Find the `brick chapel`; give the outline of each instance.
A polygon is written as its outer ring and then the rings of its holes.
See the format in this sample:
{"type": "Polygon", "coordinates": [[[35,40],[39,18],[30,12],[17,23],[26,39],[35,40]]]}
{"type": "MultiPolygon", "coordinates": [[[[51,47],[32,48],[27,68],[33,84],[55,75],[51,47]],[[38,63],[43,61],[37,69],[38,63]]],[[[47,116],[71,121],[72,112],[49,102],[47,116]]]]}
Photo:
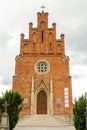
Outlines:
{"type": "Polygon", "coordinates": [[[19,91],[22,95],[24,98],[23,104],[25,104],[21,113],[23,115],[41,114],[60,115],[66,113],[64,114],[72,115],[72,110],[73,106],[72,101],[72,87],[71,78],[69,70],[69,58],[70,57],[66,56],[65,51],[64,34],[60,34],[60,39],[56,39],[56,23],[53,23],[51,28],[48,27],[48,13],[43,11],[37,13],[37,27],[33,27],[33,23],[29,23],[29,38],[25,39],[23,32],[20,37],[20,54],[16,56],[15,61],[15,74],[13,77],[13,85],[12,87],[13,91],[19,91]]]}

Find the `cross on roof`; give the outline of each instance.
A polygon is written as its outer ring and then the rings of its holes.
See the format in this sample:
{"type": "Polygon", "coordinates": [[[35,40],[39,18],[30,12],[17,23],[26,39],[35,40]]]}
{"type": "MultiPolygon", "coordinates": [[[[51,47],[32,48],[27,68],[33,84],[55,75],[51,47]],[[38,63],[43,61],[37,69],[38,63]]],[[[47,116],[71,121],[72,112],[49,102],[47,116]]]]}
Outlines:
{"type": "Polygon", "coordinates": [[[7,113],[7,108],[9,105],[6,100],[5,102],[2,106],[4,107],[4,112],[7,113]]]}
{"type": "Polygon", "coordinates": [[[43,9],[47,8],[43,5],[40,7],[43,9]]]}

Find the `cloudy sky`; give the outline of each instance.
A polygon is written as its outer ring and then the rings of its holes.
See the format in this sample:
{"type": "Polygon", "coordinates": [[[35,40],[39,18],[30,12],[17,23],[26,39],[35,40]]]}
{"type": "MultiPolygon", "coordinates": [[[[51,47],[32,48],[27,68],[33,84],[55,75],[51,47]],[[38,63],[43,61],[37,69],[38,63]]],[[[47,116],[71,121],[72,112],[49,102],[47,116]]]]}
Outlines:
{"type": "Polygon", "coordinates": [[[41,12],[43,10],[40,8],[42,5],[46,6],[45,11],[49,13],[49,28],[54,21],[57,25],[57,38],[59,38],[62,32],[63,33],[65,34],[65,39],[66,55],[69,55],[70,59],[70,74],[72,77],[72,82],[73,98],[78,97],[86,92],[87,92],[87,0],[0,0],[0,95],[7,90],[12,88],[12,76],[14,75],[15,67],[15,58],[17,54],[18,56],[20,49],[20,34],[23,32],[25,34],[25,38],[28,38],[28,24],[29,22],[33,22],[33,23],[36,28],[36,24],[37,12],[41,12]]]}

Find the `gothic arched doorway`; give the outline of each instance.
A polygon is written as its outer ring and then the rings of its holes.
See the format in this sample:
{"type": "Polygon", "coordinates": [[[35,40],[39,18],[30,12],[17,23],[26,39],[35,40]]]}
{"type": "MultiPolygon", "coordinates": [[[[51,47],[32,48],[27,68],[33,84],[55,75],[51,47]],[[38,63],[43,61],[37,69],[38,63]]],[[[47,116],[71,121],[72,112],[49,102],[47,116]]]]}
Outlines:
{"type": "Polygon", "coordinates": [[[47,94],[42,90],[38,93],[37,98],[37,114],[47,114],[47,94]]]}

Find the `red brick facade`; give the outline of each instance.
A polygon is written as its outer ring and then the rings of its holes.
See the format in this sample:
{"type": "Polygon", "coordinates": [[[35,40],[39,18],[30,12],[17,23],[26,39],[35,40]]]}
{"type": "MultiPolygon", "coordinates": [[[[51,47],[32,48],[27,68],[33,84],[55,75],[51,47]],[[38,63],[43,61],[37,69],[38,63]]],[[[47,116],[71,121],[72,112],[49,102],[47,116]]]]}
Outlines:
{"type": "Polygon", "coordinates": [[[25,113],[26,115],[31,114],[63,114],[65,113],[71,115],[72,113],[72,106],[73,108],[72,101],[72,90],[71,77],[69,73],[69,57],[65,55],[64,38],[64,34],[61,34],[60,39],[56,39],[56,24],[54,23],[52,24],[52,28],[48,28],[48,13],[44,13],[44,11],[40,12],[42,13],[37,13],[37,28],[33,27],[33,23],[29,23],[29,39],[25,39],[23,34],[21,34],[20,44],[20,54],[16,57],[15,74],[13,77],[13,88],[12,86],[13,91],[18,91],[23,95],[24,99],[24,107],[22,111],[23,116],[25,113]],[[42,93],[42,98],[41,96],[42,93]],[[44,106],[45,103],[45,108],[44,106]]]}

